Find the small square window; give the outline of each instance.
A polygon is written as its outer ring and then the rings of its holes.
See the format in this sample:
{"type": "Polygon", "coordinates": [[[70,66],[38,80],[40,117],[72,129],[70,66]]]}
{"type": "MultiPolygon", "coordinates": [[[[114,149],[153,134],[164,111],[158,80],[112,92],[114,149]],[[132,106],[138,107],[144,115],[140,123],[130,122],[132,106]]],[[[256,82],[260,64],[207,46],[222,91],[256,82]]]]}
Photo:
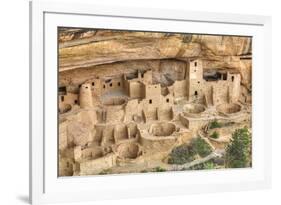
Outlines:
{"type": "Polygon", "coordinates": [[[197,62],[195,62],[194,64],[195,68],[197,66],[197,62]]]}
{"type": "Polygon", "coordinates": [[[149,102],[149,104],[152,104],[152,99],[150,99],[149,102]]]}
{"type": "Polygon", "coordinates": [[[75,100],[74,103],[77,104],[78,104],[78,100],[75,100]]]}

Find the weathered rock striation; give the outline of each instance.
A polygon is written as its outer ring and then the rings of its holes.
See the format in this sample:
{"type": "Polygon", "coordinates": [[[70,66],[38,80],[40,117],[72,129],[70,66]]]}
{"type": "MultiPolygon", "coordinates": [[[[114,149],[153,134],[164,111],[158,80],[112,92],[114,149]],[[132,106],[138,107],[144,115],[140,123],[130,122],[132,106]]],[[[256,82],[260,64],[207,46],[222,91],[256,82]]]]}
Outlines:
{"type": "MultiPolygon", "coordinates": [[[[241,73],[242,80],[242,84],[251,90],[251,53],[252,55],[251,44],[252,40],[250,37],[202,35],[194,34],[156,33],[104,30],[82,29],[61,29],[59,37],[59,70],[61,74],[60,80],[62,84],[71,83],[78,83],[76,79],[68,76],[75,76],[76,71],[80,75],[81,71],[87,75],[109,72],[119,73],[128,72],[137,67],[141,69],[151,68],[155,73],[154,77],[164,69],[169,71],[172,75],[177,75],[183,70],[182,62],[186,62],[186,59],[199,58],[203,61],[203,65],[204,69],[235,69],[241,73]]],[[[169,79],[171,76],[161,76],[164,83],[169,84],[169,79]]]]}

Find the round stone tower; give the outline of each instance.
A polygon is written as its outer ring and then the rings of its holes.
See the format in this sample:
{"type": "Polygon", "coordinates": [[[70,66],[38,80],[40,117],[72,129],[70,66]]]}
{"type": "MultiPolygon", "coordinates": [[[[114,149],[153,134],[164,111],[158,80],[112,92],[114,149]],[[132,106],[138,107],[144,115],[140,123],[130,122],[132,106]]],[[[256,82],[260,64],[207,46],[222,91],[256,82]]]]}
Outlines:
{"type": "Polygon", "coordinates": [[[93,106],[93,101],[92,97],[91,84],[89,83],[85,83],[81,85],[79,93],[79,97],[80,107],[83,108],[89,108],[93,106]]]}

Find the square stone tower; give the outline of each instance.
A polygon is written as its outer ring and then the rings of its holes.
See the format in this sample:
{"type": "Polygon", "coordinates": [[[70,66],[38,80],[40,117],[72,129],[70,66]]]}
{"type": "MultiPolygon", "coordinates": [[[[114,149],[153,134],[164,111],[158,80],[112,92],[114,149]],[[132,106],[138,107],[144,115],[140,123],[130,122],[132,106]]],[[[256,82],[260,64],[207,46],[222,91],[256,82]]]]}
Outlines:
{"type": "Polygon", "coordinates": [[[203,75],[203,68],[202,61],[197,59],[196,60],[190,61],[189,62],[187,68],[187,96],[188,100],[192,100],[203,97],[203,88],[204,84],[203,75]]]}

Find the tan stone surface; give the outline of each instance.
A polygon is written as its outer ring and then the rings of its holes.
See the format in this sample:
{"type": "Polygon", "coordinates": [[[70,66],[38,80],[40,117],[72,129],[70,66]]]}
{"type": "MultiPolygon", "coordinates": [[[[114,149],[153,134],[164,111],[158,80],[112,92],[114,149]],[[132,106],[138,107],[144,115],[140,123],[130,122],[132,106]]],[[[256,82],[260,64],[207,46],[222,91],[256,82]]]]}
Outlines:
{"type": "Polygon", "coordinates": [[[120,61],[142,59],[157,59],[189,57],[204,57],[215,60],[219,56],[237,56],[246,55],[251,53],[251,39],[243,37],[221,36],[184,34],[186,35],[176,34],[167,35],[164,33],[135,32],[100,30],[93,32],[89,35],[89,31],[74,30],[74,31],[61,32],[60,39],[61,42],[60,47],[60,70],[66,70],[80,67],[84,67],[120,61]]]}
{"type": "MultiPolygon", "coordinates": [[[[251,54],[251,38],[246,37],[156,33],[82,29],[67,29],[60,32],[59,39],[59,151],[59,176],[128,173],[154,170],[158,166],[163,167],[168,170],[180,170],[209,160],[219,156],[216,149],[223,149],[226,142],[212,141],[208,135],[200,134],[211,121],[230,122],[235,124],[251,126],[251,71],[252,67],[251,54]],[[202,137],[211,145],[213,152],[206,157],[181,166],[167,164],[167,157],[173,148],[184,143],[188,143],[198,135],[202,137]]],[[[219,130],[223,138],[229,140],[232,129],[219,130]]]]}
{"type": "Polygon", "coordinates": [[[242,82],[248,85],[251,83],[251,59],[251,38],[247,37],[229,36],[196,35],[188,34],[183,35],[179,34],[166,35],[165,33],[133,32],[104,30],[86,31],[75,29],[71,31],[61,32],[60,36],[59,63],[59,67],[60,71],[70,70],[84,67],[91,67],[91,69],[109,67],[104,64],[110,64],[109,68],[120,74],[118,70],[121,63],[122,69],[121,73],[138,66],[140,70],[142,66],[145,68],[150,67],[157,71],[160,63],[160,71],[168,69],[175,75],[179,75],[178,70],[182,70],[183,64],[176,66],[174,62],[164,63],[158,59],[177,59],[196,58],[200,57],[203,61],[203,67],[207,69],[222,68],[237,69],[242,75],[242,82]],[[144,66],[140,65],[140,60],[146,60],[144,66]]]}

